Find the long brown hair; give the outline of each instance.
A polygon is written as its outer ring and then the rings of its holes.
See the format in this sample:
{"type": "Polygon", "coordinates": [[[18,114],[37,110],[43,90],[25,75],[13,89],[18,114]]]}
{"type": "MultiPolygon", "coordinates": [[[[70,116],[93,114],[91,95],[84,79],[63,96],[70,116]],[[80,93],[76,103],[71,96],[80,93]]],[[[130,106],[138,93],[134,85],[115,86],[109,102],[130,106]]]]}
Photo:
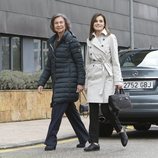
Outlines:
{"type": "Polygon", "coordinates": [[[104,15],[100,13],[95,13],[92,18],[91,20],[90,27],[89,36],[89,40],[92,40],[93,36],[94,35],[92,35],[94,31],[95,33],[94,27],[93,26],[95,22],[97,17],[100,16],[102,16],[104,21],[105,26],[104,27],[108,34],[109,35],[112,33],[108,30],[107,23],[106,19],[104,15]]]}
{"type": "Polygon", "coordinates": [[[55,15],[51,18],[51,20],[50,27],[53,32],[56,33],[55,29],[54,28],[54,22],[56,18],[61,17],[64,19],[65,23],[66,30],[70,31],[71,26],[70,21],[66,16],[66,15],[59,13],[55,15]]]}

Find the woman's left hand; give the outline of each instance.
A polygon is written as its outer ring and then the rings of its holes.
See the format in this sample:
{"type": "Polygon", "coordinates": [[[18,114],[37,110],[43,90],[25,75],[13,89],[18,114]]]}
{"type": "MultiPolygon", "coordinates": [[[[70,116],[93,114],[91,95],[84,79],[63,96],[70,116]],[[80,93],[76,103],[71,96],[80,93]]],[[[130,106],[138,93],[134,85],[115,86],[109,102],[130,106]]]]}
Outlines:
{"type": "Polygon", "coordinates": [[[116,87],[114,88],[119,89],[123,89],[123,84],[122,83],[114,86],[116,87]]]}
{"type": "Polygon", "coordinates": [[[77,89],[76,92],[79,93],[82,91],[83,91],[84,87],[83,85],[77,85],[77,89]]]}

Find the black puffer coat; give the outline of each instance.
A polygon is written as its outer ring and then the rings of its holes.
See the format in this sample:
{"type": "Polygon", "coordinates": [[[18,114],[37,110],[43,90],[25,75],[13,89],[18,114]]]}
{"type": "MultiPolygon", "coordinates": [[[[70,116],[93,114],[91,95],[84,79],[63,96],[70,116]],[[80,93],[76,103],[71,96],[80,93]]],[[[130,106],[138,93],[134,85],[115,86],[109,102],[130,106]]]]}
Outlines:
{"type": "Polygon", "coordinates": [[[54,45],[56,38],[57,35],[52,36],[49,40],[49,47],[50,45],[48,56],[47,64],[41,76],[39,81],[39,85],[44,86],[51,75],[52,82],[53,94],[52,100],[52,104],[57,103],[70,102],[74,102],[78,100],[78,93],[76,93],[77,88],[77,84],[84,85],[85,81],[85,74],[81,52],[81,49],[80,44],[76,38],[71,32],[67,31],[66,30],[63,37],[57,47],[55,49],[54,45]]]}

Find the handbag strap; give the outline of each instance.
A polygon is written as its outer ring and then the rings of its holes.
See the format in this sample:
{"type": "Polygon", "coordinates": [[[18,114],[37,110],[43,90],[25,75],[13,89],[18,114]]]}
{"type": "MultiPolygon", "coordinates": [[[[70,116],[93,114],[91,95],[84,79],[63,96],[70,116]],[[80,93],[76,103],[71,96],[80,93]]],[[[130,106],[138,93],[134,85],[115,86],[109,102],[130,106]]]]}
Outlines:
{"type": "Polygon", "coordinates": [[[125,94],[125,92],[123,88],[121,88],[120,90],[119,88],[120,94],[125,94]]]}
{"type": "Polygon", "coordinates": [[[80,92],[79,97],[79,102],[81,105],[81,97],[82,99],[81,94],[82,94],[85,100],[87,100],[87,99],[86,95],[84,91],[80,92]]]}
{"type": "Polygon", "coordinates": [[[84,91],[81,92],[85,100],[87,100],[87,99],[86,95],[84,91]]]}
{"type": "MultiPolygon", "coordinates": [[[[79,97],[79,102],[81,107],[81,97],[82,99],[81,94],[82,94],[85,100],[87,100],[87,99],[86,95],[84,91],[80,92],[79,97]]],[[[89,112],[85,113],[82,114],[84,118],[87,118],[88,117],[88,113],[89,112]]]]}
{"type": "Polygon", "coordinates": [[[125,94],[125,92],[123,88],[120,89],[116,88],[115,89],[115,93],[113,94],[125,94]]]}

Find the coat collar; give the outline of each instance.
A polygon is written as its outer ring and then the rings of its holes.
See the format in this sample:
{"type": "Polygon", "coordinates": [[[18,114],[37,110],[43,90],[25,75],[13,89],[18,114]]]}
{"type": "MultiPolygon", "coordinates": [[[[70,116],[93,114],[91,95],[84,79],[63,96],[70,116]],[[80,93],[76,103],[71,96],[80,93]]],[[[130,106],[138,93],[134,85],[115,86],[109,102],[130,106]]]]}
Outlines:
{"type": "MultiPolygon", "coordinates": [[[[104,52],[105,50],[104,45],[98,41],[98,40],[95,33],[93,33],[94,37],[91,41],[92,44],[99,49],[104,52]]],[[[102,36],[106,37],[108,34],[106,30],[105,29],[101,32],[101,36],[102,36]]]]}
{"type": "MultiPolygon", "coordinates": [[[[101,33],[101,35],[106,36],[109,34],[107,32],[104,28],[101,33]]],[[[96,36],[96,35],[93,31],[92,36],[93,34],[95,38],[96,36]]]]}
{"type": "MultiPolygon", "coordinates": [[[[69,41],[73,35],[74,38],[76,36],[70,31],[65,31],[65,32],[61,40],[64,41],[62,40],[69,41]]],[[[57,37],[57,34],[55,34],[48,40],[50,44],[51,42],[53,44],[55,41],[57,37]]]]}

